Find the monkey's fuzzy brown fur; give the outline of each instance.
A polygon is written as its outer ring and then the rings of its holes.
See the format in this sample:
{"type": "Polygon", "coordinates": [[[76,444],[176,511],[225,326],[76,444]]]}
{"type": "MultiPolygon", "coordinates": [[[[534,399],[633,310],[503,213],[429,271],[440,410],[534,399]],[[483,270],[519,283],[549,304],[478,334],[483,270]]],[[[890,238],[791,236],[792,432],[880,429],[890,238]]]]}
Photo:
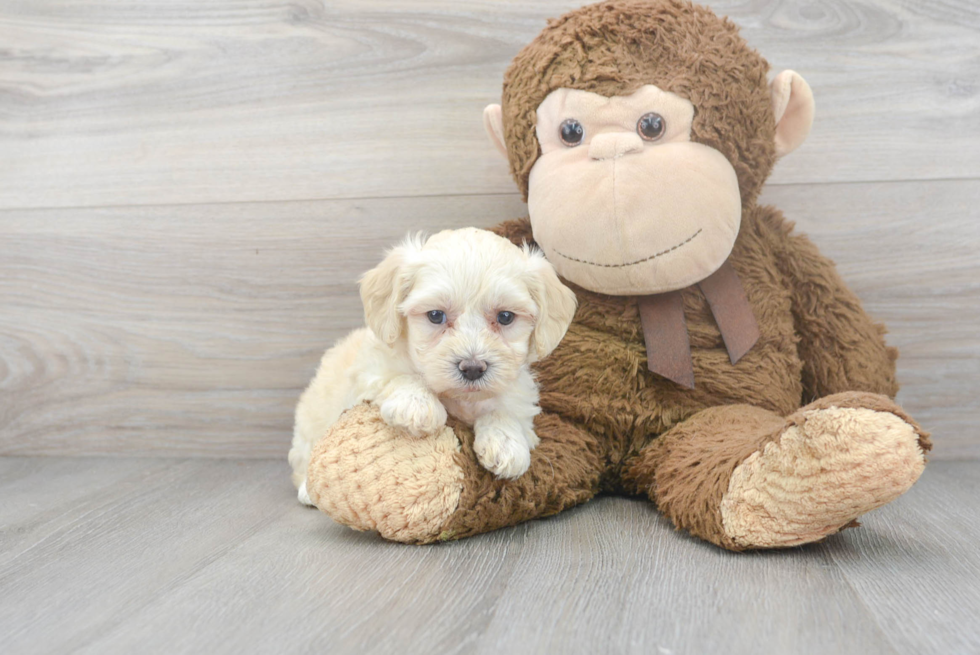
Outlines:
{"type": "MultiPolygon", "coordinates": [[[[737,467],[775,443],[789,427],[803,424],[816,411],[831,407],[864,409],[901,419],[918,437],[917,457],[930,448],[928,436],[894,403],[896,351],[884,345],[884,327],[873,323],[827,259],[774,208],[756,206],[756,198],[775,161],[773,113],[766,78],[768,63],[742,40],[732,22],[682,0],[612,1],[582,8],[554,21],[515,58],[504,79],[503,118],[512,173],[526,198],[529,172],[540,152],[534,132],[536,107],[553,90],[564,86],[610,96],[628,94],[649,83],[689,99],[696,108],[692,139],[721,151],[737,171],[743,206],[741,229],[729,260],[741,279],[762,336],[736,366],[731,363],[708,304],[696,285],[682,291],[697,388],[689,391],[648,371],[636,298],[603,295],[572,286],[580,299],[577,316],[559,348],[537,366],[542,412],[535,424],[541,443],[532,454],[531,469],[516,481],[499,481],[476,463],[471,429],[450,421],[462,446],[454,458],[462,472],[458,504],[437,532],[421,532],[403,540],[422,543],[463,537],[555,513],[604,491],[648,495],[678,527],[730,550],[767,545],[738,542],[726,531],[720,507],[737,467]]],[[[524,219],[503,223],[495,231],[517,242],[534,242],[529,221],[524,219]]],[[[313,454],[314,465],[333,440],[358,438],[342,419],[313,454]]],[[[420,509],[394,492],[384,501],[401,514],[400,528],[420,509]]],[[[317,484],[311,464],[311,497],[331,492],[317,484]]],[[[385,529],[369,522],[346,521],[362,529],[385,529]]],[[[849,526],[852,516],[832,529],[849,526]]]]}
{"type": "MultiPolygon", "coordinates": [[[[929,436],[889,399],[898,391],[893,369],[898,352],[885,346],[882,326],[872,323],[834,269],[805,236],[796,235],[774,207],[758,207],[743,217],[743,226],[730,259],[745,287],[763,336],[736,366],[731,364],[707,302],[696,286],[683,291],[697,387],[689,391],[646,370],[644,342],[635,298],[606,296],[575,287],[580,310],[560,346],[537,367],[543,413],[535,424],[541,443],[533,453],[531,470],[515,482],[498,481],[478,466],[472,452],[472,432],[463,425],[454,426],[464,445],[456,461],[466,470],[460,508],[450,520],[442,537],[459,538],[558,512],[603,491],[648,495],[678,527],[726,548],[740,550],[722,530],[719,506],[734,468],[800,418],[800,405],[818,399],[805,409],[833,406],[867,408],[896,414],[915,426],[923,450],[930,449],[929,436]],[[685,438],[696,431],[699,440],[685,438]]],[[[514,241],[534,243],[528,220],[507,221],[494,230],[514,241]]]]}

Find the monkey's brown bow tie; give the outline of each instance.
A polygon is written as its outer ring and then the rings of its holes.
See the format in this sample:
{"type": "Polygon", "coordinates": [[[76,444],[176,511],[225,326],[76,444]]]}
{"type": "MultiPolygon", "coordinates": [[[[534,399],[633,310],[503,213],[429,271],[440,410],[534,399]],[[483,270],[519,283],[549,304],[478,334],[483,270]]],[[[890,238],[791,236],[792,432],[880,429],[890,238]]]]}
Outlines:
{"type": "MultiPolygon", "coordinates": [[[[650,371],[656,373],[690,389],[694,389],[694,376],[688,332],[683,311],[682,292],[678,291],[640,297],[638,303],[650,371]]],[[[736,363],[760,338],[759,328],[739,278],[727,260],[716,272],[697,284],[707,300],[720,331],[732,364],[736,363]]]]}

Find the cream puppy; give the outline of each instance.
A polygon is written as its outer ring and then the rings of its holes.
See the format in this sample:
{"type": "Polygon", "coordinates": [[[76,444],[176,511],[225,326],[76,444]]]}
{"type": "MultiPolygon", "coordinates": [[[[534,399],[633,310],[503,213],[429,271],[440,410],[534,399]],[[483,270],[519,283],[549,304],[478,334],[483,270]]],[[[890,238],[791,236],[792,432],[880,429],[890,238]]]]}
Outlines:
{"type": "Polygon", "coordinates": [[[343,411],[367,400],[379,406],[382,418],[391,426],[403,429],[412,438],[422,438],[443,428],[449,413],[474,427],[474,449],[481,464],[500,478],[518,478],[530,465],[530,451],[539,443],[532,424],[538,412],[538,389],[528,365],[550,353],[559,344],[572,320],[576,306],[575,294],[561,283],[553,268],[539,251],[520,247],[488,231],[472,228],[438,233],[427,240],[413,236],[390,251],[382,263],[361,277],[360,291],[368,327],[354,331],[325,353],[316,375],[300,399],[296,411],[293,444],[288,456],[301,503],[310,504],[305,481],[311,450],[343,411]]]}

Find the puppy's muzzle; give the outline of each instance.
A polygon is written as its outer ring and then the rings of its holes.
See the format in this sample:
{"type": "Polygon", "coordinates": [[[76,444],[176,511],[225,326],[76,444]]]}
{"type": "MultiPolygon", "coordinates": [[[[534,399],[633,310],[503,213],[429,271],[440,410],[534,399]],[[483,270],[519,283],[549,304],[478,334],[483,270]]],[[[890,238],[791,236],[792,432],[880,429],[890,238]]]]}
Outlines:
{"type": "Polygon", "coordinates": [[[475,381],[483,377],[488,368],[487,362],[473,359],[460,360],[458,367],[464,378],[470,381],[475,381]]]}

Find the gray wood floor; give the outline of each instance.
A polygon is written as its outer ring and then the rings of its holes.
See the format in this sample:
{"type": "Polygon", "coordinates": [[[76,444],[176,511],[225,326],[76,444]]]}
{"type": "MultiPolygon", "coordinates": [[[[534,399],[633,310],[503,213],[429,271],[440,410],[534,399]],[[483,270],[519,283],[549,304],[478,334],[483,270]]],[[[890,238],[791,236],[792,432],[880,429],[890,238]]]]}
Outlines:
{"type": "Polygon", "coordinates": [[[813,546],[781,552],[733,554],[676,533],[648,502],[607,496],[553,518],[454,543],[427,547],[397,545],[342,527],[295,503],[283,462],[258,460],[72,458],[0,458],[0,651],[6,655],[44,653],[299,653],[702,653],[961,654],[980,653],[980,463],[934,462],[910,494],[867,516],[863,526],[813,546]]]}

